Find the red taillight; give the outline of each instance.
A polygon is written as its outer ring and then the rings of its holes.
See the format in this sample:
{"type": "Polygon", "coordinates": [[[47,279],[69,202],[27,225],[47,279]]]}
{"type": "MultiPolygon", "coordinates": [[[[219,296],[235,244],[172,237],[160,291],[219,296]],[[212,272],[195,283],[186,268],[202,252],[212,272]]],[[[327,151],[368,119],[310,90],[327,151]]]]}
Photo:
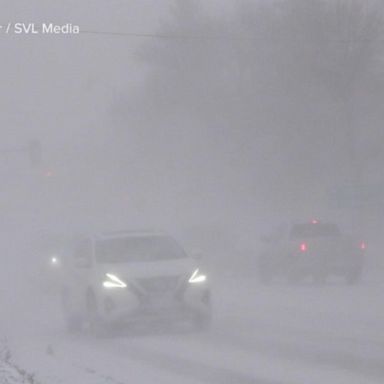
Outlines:
{"type": "Polygon", "coordinates": [[[365,250],[366,248],[366,243],[365,242],[361,242],[360,244],[360,248],[361,250],[365,250]]]}
{"type": "Polygon", "coordinates": [[[306,252],[307,250],[307,244],[305,243],[301,243],[300,246],[300,251],[302,252],[306,252]]]}
{"type": "Polygon", "coordinates": [[[48,178],[50,178],[54,176],[54,173],[52,169],[47,169],[49,170],[44,171],[44,176],[48,178]]]}

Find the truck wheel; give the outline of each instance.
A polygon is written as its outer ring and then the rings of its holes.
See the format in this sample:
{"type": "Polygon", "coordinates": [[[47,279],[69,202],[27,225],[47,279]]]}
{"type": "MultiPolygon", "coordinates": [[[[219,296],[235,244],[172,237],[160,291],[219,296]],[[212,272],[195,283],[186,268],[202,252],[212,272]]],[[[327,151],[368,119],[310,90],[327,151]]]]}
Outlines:
{"type": "Polygon", "coordinates": [[[304,277],[305,277],[302,272],[301,272],[295,268],[290,268],[290,269],[286,274],[286,278],[288,283],[293,285],[302,283],[304,277]]]}
{"type": "Polygon", "coordinates": [[[271,268],[267,266],[264,265],[259,267],[258,276],[259,274],[259,279],[263,285],[267,285],[271,283],[273,279],[274,275],[274,274],[271,268]]]}
{"type": "Polygon", "coordinates": [[[193,323],[194,329],[196,329],[198,331],[205,331],[210,329],[212,321],[211,315],[210,314],[207,314],[203,315],[198,315],[193,319],[193,323]]]}
{"type": "Polygon", "coordinates": [[[271,273],[260,273],[259,276],[259,278],[262,284],[265,285],[269,285],[272,281],[273,277],[271,273]]]}
{"type": "Polygon", "coordinates": [[[361,271],[359,270],[352,270],[354,271],[350,271],[345,275],[345,279],[347,283],[347,284],[352,285],[357,284],[361,279],[361,271]]]}
{"type": "Polygon", "coordinates": [[[318,285],[324,285],[326,282],[327,277],[326,273],[322,272],[317,272],[319,273],[315,273],[313,276],[314,283],[318,285]]]}

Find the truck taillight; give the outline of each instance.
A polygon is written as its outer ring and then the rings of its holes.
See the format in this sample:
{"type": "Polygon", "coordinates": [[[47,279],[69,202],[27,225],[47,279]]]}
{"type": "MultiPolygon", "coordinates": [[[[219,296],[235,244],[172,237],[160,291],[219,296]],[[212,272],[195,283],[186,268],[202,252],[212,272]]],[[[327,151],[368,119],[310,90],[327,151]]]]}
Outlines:
{"type": "Polygon", "coordinates": [[[366,248],[366,243],[365,242],[361,242],[360,244],[360,248],[361,250],[365,250],[366,248]]]}
{"type": "Polygon", "coordinates": [[[307,250],[307,244],[305,243],[301,243],[300,246],[300,251],[302,252],[306,252],[307,250]]]}

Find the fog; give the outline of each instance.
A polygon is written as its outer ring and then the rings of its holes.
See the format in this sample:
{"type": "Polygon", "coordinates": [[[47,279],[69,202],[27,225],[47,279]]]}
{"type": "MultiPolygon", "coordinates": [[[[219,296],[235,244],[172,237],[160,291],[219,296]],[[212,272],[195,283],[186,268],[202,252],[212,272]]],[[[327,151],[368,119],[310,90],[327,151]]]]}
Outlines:
{"type": "Polygon", "coordinates": [[[383,379],[383,263],[381,254],[384,219],[383,132],[384,62],[383,5],[376,0],[268,0],[250,1],[210,0],[50,1],[4,0],[0,28],[1,59],[0,170],[1,192],[0,243],[3,271],[0,287],[0,383],[190,383],[381,383],[383,379]],[[174,293],[162,294],[161,285],[143,286],[166,277],[178,280],[174,293]],[[159,313],[174,312],[174,300],[184,317],[179,322],[172,316],[156,321],[159,313]],[[123,318],[136,324],[109,324],[119,311],[132,311],[123,318]],[[144,312],[144,295],[151,303],[151,321],[135,315],[144,312]],[[128,248],[137,259],[131,264],[120,259],[128,248]],[[57,33],[43,33],[46,23],[60,26],[57,33]],[[169,237],[178,244],[162,248],[169,237]]]}

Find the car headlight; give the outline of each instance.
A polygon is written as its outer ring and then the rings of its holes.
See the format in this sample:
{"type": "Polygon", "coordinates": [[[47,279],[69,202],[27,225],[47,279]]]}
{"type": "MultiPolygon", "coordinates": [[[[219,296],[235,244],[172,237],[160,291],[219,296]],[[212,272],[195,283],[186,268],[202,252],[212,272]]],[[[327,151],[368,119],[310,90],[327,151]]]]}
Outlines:
{"type": "Polygon", "coordinates": [[[207,278],[206,275],[202,274],[199,270],[200,269],[196,269],[191,276],[188,281],[190,282],[188,283],[200,283],[205,282],[207,278]]]}
{"type": "Polygon", "coordinates": [[[116,276],[112,274],[108,273],[105,275],[107,280],[103,281],[103,286],[106,288],[126,288],[127,286],[127,284],[121,280],[116,276]]]}

